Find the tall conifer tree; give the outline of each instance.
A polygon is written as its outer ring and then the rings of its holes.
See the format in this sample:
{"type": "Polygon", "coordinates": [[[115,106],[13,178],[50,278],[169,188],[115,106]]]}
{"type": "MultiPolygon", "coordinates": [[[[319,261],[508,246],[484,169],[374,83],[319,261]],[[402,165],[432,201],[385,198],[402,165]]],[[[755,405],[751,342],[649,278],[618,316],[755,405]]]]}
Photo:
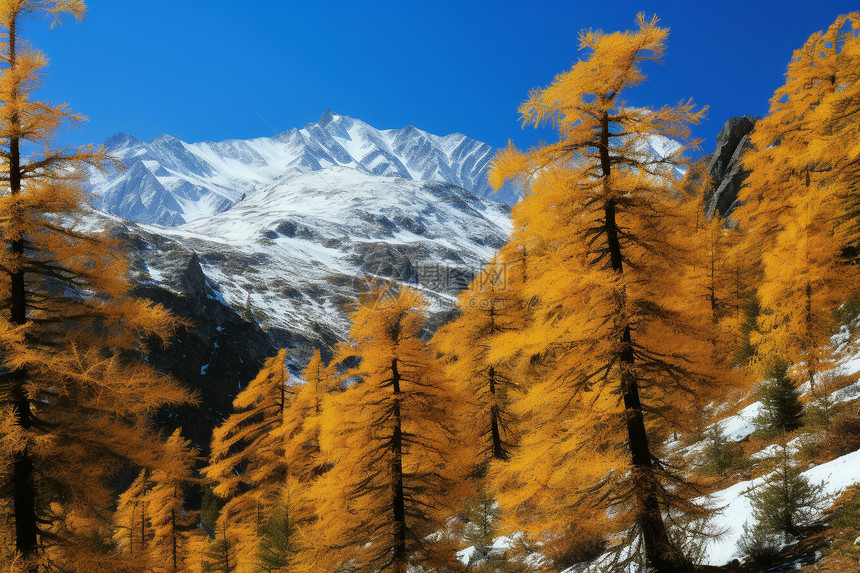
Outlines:
{"type": "Polygon", "coordinates": [[[286,351],[282,349],[277,355],[268,359],[259,373],[233,401],[234,411],[213,433],[210,463],[204,470],[204,475],[215,483],[214,493],[227,501],[219,516],[217,544],[220,549],[212,554],[226,556],[222,565],[238,571],[251,571],[256,566],[258,535],[278,497],[279,488],[284,484],[288,473],[284,429],[286,415],[294,394],[294,389],[287,385],[289,374],[286,364],[286,351]]]}
{"type": "Polygon", "coordinates": [[[493,260],[460,296],[459,306],[462,313],[455,320],[441,328],[434,338],[434,344],[444,355],[449,380],[469,397],[465,406],[465,422],[478,433],[478,457],[475,461],[477,473],[484,474],[489,460],[507,460],[515,443],[515,422],[509,409],[517,389],[515,369],[504,360],[490,360],[489,353],[494,337],[501,333],[508,332],[522,327],[523,319],[515,290],[508,290],[508,271],[506,263],[501,260],[493,260]]]}
{"type": "Polygon", "coordinates": [[[690,561],[680,553],[664,520],[676,511],[702,515],[691,499],[695,495],[657,459],[652,443],[668,432],[685,427],[690,414],[723,389],[713,371],[710,346],[700,304],[684,275],[694,260],[689,248],[683,197],[675,187],[673,171],[685,146],[663,158],[648,155],[646,143],[650,137],[688,138],[690,125],[701,118],[691,102],[656,110],[629,106],[621,99],[626,90],[644,81],[641,63],[661,60],[668,31],[640,15],[636,31],[610,34],[588,31],[580,36],[581,47],[591,52],[543,90],[535,90],[520,108],[526,124],[550,123],[559,129],[560,141],[522,153],[511,147],[495,160],[491,180],[497,186],[507,178],[525,182],[527,197],[514,208],[514,226],[520,238],[539,244],[526,289],[539,300],[532,327],[500,338],[503,343],[519,345],[525,356],[539,356],[544,364],[543,376],[518,403],[517,410],[534,430],[525,434],[517,453],[498,476],[500,504],[527,526],[532,523],[555,534],[577,535],[575,524],[595,535],[610,528],[628,529],[637,536],[650,566],[663,572],[690,571],[690,561]],[[534,502],[550,495],[560,498],[557,509],[530,512],[534,502]]]}
{"type": "Polygon", "coordinates": [[[839,65],[835,66],[833,83],[838,87],[829,93],[815,109],[815,117],[819,130],[819,136],[811,142],[810,152],[814,159],[830,172],[831,183],[837,188],[842,206],[841,216],[851,235],[850,249],[845,254],[856,259],[860,246],[860,170],[860,12],[854,12],[845,17],[838,18],[834,25],[842,25],[838,48],[839,65]]]}
{"type": "Polygon", "coordinates": [[[325,465],[321,458],[320,443],[320,427],[323,402],[326,396],[341,389],[340,381],[334,364],[325,364],[318,349],[312,357],[302,374],[305,384],[295,388],[295,398],[290,404],[285,419],[284,433],[285,437],[285,454],[291,477],[303,482],[309,482],[325,471],[325,465]]]}
{"type": "Polygon", "coordinates": [[[194,520],[194,514],[185,510],[182,488],[191,481],[195,459],[189,441],[181,437],[178,429],[166,440],[164,451],[166,459],[154,470],[144,469],[126,490],[119,496],[118,505],[114,518],[116,532],[114,536],[128,562],[156,573],[176,573],[183,571],[188,552],[188,536],[194,520]]]}
{"type": "Polygon", "coordinates": [[[425,303],[416,292],[406,287],[376,286],[363,296],[358,309],[352,315],[351,336],[356,345],[353,351],[362,361],[352,373],[350,386],[344,393],[327,397],[323,410],[321,443],[325,458],[334,466],[317,481],[318,519],[314,533],[317,543],[317,568],[335,570],[344,567],[390,573],[406,573],[410,563],[420,562],[429,556],[429,537],[454,512],[451,497],[459,471],[453,431],[456,396],[441,375],[439,366],[419,336],[425,324],[425,303]]]}
{"type": "Polygon", "coordinates": [[[65,15],[81,19],[86,7],[81,0],[11,0],[0,3],[0,26],[4,30],[0,58],[0,157],[2,167],[0,197],[0,344],[0,400],[4,413],[3,441],[16,436],[11,452],[10,492],[17,547],[29,572],[52,566],[94,571],[111,569],[95,533],[105,534],[112,494],[105,484],[124,463],[155,468],[162,446],[149,427],[149,417],[159,406],[187,402],[189,394],[139,359],[147,351],[143,340],[154,336],[166,342],[177,323],[163,308],[130,296],[126,264],[117,245],[103,235],[86,234],[77,228],[88,200],[80,179],[87,166],[100,167],[107,158],[102,150],[90,148],[75,150],[57,146],[52,140],[57,128],[83,120],[64,106],[38,101],[33,97],[47,63],[46,57],[20,40],[20,23],[27,16],[47,17],[57,24],[65,15]]]}
{"type": "MultiPolygon", "coordinates": [[[[776,357],[804,365],[803,379],[816,391],[815,377],[817,373],[832,366],[827,343],[835,325],[834,309],[850,295],[856,284],[857,269],[841,257],[854,232],[846,223],[844,197],[848,195],[832,163],[815,152],[821,145],[827,123],[821,110],[845,88],[842,68],[849,62],[842,47],[854,37],[848,16],[837,19],[826,31],[813,34],[794,55],[788,67],[786,83],[774,93],[769,115],[757,124],[751,136],[753,148],[743,159],[751,174],[739,197],[745,204],[737,211],[748,239],[760,254],[763,274],[758,292],[763,311],[759,323],[761,333],[756,340],[759,353],[764,357],[776,357]]],[[[760,363],[766,364],[773,358],[767,358],[760,363]]]]}

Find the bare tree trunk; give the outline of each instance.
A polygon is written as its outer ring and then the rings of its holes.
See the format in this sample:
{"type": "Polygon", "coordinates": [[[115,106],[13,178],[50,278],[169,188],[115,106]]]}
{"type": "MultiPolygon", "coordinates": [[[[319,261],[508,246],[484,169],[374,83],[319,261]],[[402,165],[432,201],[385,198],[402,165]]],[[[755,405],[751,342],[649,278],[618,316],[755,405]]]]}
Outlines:
{"type": "Polygon", "coordinates": [[[391,367],[392,372],[393,404],[393,421],[394,425],[391,445],[392,455],[392,492],[394,545],[392,559],[393,570],[399,573],[407,573],[407,565],[406,534],[405,513],[405,500],[403,478],[402,447],[402,432],[400,374],[398,370],[398,360],[393,357],[391,367]]]}
{"type": "MultiPolygon", "coordinates": [[[[630,325],[624,325],[619,358],[621,373],[621,392],[625,409],[627,434],[632,463],[637,507],[636,522],[641,532],[646,558],[651,566],[661,573],[678,573],[692,570],[691,564],[676,550],[665,527],[657,494],[658,485],[655,474],[654,460],[650,452],[635,369],[635,360],[630,325]]],[[[610,197],[604,204],[604,223],[612,271],[623,274],[623,261],[616,219],[616,201],[610,197]]],[[[602,119],[601,139],[599,148],[603,179],[609,177],[611,166],[609,151],[609,117],[605,113],[602,119]]]]}
{"type": "Polygon", "coordinates": [[[500,415],[499,408],[496,402],[496,375],[494,366],[490,366],[488,375],[489,379],[489,388],[493,402],[490,409],[491,425],[492,457],[498,460],[507,460],[508,456],[502,444],[500,432],[500,415]]]}
{"type": "MultiPolygon", "coordinates": [[[[28,571],[34,573],[39,569],[35,562],[38,544],[38,533],[36,513],[33,460],[29,448],[29,444],[25,444],[24,448],[14,456],[12,477],[13,491],[13,501],[16,529],[16,548],[28,565],[28,571]]],[[[17,423],[25,432],[32,427],[32,418],[29,400],[26,394],[27,371],[20,368],[10,374],[10,379],[17,423]]],[[[23,266],[15,264],[10,274],[11,308],[11,322],[15,325],[22,325],[26,323],[26,286],[23,266]]],[[[21,194],[21,178],[20,167],[21,159],[19,135],[13,133],[9,141],[9,177],[10,193],[13,197],[21,194]]],[[[10,68],[14,70],[16,63],[16,18],[13,16],[9,28],[9,58],[10,68]]],[[[11,239],[11,256],[19,263],[23,258],[25,249],[24,236],[11,239]]],[[[20,121],[18,113],[13,112],[9,121],[13,127],[19,127],[20,121]]],[[[13,219],[22,217],[22,213],[13,211],[10,215],[13,219]]],[[[13,103],[17,98],[17,90],[12,90],[13,103]]]]}

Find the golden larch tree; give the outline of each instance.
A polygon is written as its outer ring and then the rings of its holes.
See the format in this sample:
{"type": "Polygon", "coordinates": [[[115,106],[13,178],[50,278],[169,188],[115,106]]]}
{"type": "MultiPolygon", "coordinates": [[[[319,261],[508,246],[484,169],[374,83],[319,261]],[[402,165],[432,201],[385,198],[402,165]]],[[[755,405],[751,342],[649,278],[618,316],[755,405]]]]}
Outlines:
{"type": "Polygon", "coordinates": [[[196,460],[196,456],[190,442],[181,436],[180,429],[176,429],[167,440],[165,446],[169,462],[154,470],[152,478],[153,486],[149,494],[151,520],[154,540],[152,553],[155,566],[153,570],[157,573],[179,573],[184,570],[183,564],[188,554],[188,532],[194,525],[196,514],[186,510],[183,489],[190,482],[196,460]]]}
{"type": "Polygon", "coordinates": [[[788,66],[785,84],[776,90],[771,100],[768,116],[757,123],[749,138],[752,148],[743,157],[743,164],[749,175],[738,196],[742,204],[735,212],[747,232],[752,233],[760,251],[768,251],[776,241],[778,232],[788,217],[792,197],[803,193],[815,177],[813,173],[826,165],[816,161],[810,150],[810,144],[821,133],[821,119],[814,111],[840,87],[837,79],[841,74],[842,60],[840,52],[845,39],[847,17],[842,16],[824,32],[814,33],[801,48],[795,51],[788,66]]]}
{"type": "Polygon", "coordinates": [[[842,24],[838,57],[840,61],[835,68],[835,78],[833,82],[838,88],[828,93],[814,111],[815,117],[813,121],[817,124],[819,132],[817,137],[810,141],[810,152],[814,161],[820,164],[822,170],[829,170],[829,178],[838,191],[842,207],[841,217],[850,231],[850,251],[846,254],[856,258],[860,243],[860,158],[860,12],[853,12],[847,16],[838,18],[833,26],[842,24]]]}
{"type": "Polygon", "coordinates": [[[484,475],[490,460],[507,460],[516,441],[515,422],[510,411],[510,405],[517,390],[516,373],[512,365],[502,360],[489,360],[488,356],[494,336],[523,327],[521,307],[513,289],[508,291],[508,266],[503,260],[493,260],[459,296],[460,316],[442,327],[433,338],[433,344],[442,353],[448,378],[468,398],[463,409],[465,425],[477,432],[477,442],[464,438],[465,443],[478,443],[477,457],[474,461],[476,475],[484,475]]]}
{"type": "Polygon", "coordinates": [[[341,389],[340,379],[334,363],[324,364],[321,353],[317,349],[302,374],[304,384],[294,388],[295,397],[290,404],[285,419],[284,429],[285,439],[285,454],[291,477],[304,482],[310,482],[325,471],[320,452],[320,423],[322,411],[322,404],[326,396],[341,389]]]}
{"type": "Polygon", "coordinates": [[[137,561],[143,568],[149,564],[149,549],[151,545],[152,533],[148,512],[150,503],[148,497],[151,487],[148,477],[149,469],[143,469],[118,499],[117,508],[114,514],[114,520],[116,532],[114,537],[117,543],[128,557],[137,561]]]}
{"type": "MultiPolygon", "coordinates": [[[[703,114],[688,102],[655,110],[626,104],[621,94],[645,80],[642,63],[661,60],[668,31],[640,15],[637,30],[617,33],[582,32],[579,45],[590,52],[545,89],[533,91],[520,109],[525,124],[551,124],[559,130],[559,141],[523,152],[510,147],[494,160],[490,181],[498,187],[505,179],[521,180],[528,190],[525,199],[513,209],[515,233],[522,244],[534,244],[526,290],[538,300],[531,327],[499,337],[499,347],[519,346],[523,356],[539,358],[542,374],[515,408],[531,431],[525,432],[516,454],[496,474],[498,500],[509,517],[544,535],[601,535],[611,530],[627,531],[637,540],[650,566],[665,572],[690,571],[691,565],[665,521],[683,514],[698,519],[703,511],[691,500],[698,494],[659,460],[653,445],[673,431],[686,429],[694,412],[725,391],[726,379],[714,373],[708,337],[710,324],[701,320],[708,313],[698,310],[703,303],[685,277],[695,258],[689,246],[686,203],[673,173],[687,145],[664,157],[649,155],[646,143],[651,137],[689,138],[689,124],[698,122],[703,114]],[[546,503],[552,498],[560,500],[554,508],[546,503]]],[[[630,557],[637,551],[628,544],[618,555],[630,557]]]]}
{"type": "Polygon", "coordinates": [[[289,373],[286,363],[286,350],[282,349],[277,355],[266,360],[258,375],[236,397],[233,403],[234,411],[213,433],[209,464],[203,471],[204,475],[215,484],[214,494],[227,501],[221,511],[216,529],[220,542],[235,546],[235,571],[253,571],[257,564],[258,534],[278,494],[279,487],[285,482],[288,470],[285,448],[284,426],[287,412],[294,395],[294,389],[288,385],[289,373]]]}
{"type": "Polygon", "coordinates": [[[762,307],[757,344],[762,357],[775,356],[803,365],[803,378],[815,392],[817,373],[832,367],[827,344],[836,324],[834,311],[856,288],[857,270],[843,255],[855,232],[847,223],[845,197],[849,195],[833,164],[817,153],[827,129],[823,110],[831,109],[825,104],[844,90],[845,43],[854,37],[853,25],[849,16],[839,17],[826,31],[813,34],[801,48],[796,50],[788,67],[786,83],[772,96],[770,114],[757,124],[751,136],[753,147],[743,160],[751,174],[740,196],[744,203],[737,213],[748,240],[760,254],[762,273],[758,294],[762,307]]]}
{"type": "Polygon", "coordinates": [[[116,532],[114,536],[128,562],[156,573],[178,573],[185,570],[184,564],[188,554],[188,538],[196,517],[194,513],[185,510],[183,487],[192,482],[193,468],[196,459],[189,441],[183,438],[177,428],[166,441],[164,448],[165,461],[155,470],[144,469],[126,490],[120,495],[114,517],[116,532]]]}
{"type": "Polygon", "coordinates": [[[754,257],[745,251],[747,244],[735,225],[727,225],[725,220],[717,211],[709,220],[705,213],[705,200],[708,184],[689,184],[685,180],[685,190],[688,194],[686,209],[687,234],[692,255],[691,263],[686,270],[686,281],[691,282],[691,289],[705,303],[694,306],[690,310],[705,313],[698,321],[710,324],[708,335],[713,351],[710,358],[716,363],[723,362],[725,366],[733,363],[741,345],[741,329],[744,319],[744,307],[754,295],[757,266],[754,257]]]}
{"type": "Polygon", "coordinates": [[[320,438],[323,456],[333,467],[315,483],[318,517],[314,530],[316,562],[319,570],[336,570],[342,566],[380,572],[405,573],[410,564],[427,560],[432,552],[429,536],[454,512],[452,497],[460,472],[453,429],[457,397],[442,375],[440,366],[419,336],[426,323],[425,303],[417,292],[406,287],[374,285],[362,298],[357,310],[351,316],[353,323],[350,333],[355,346],[352,350],[362,361],[350,374],[348,390],[327,397],[324,403],[320,438]]]}
{"type": "Polygon", "coordinates": [[[0,78],[0,243],[0,361],[0,402],[4,411],[3,450],[11,453],[9,492],[15,528],[15,544],[29,572],[52,566],[94,571],[111,570],[111,560],[103,556],[109,549],[97,539],[110,539],[108,509],[114,497],[106,483],[124,464],[157,468],[163,448],[150,424],[150,417],[160,406],[188,402],[190,394],[140,360],[146,352],[145,340],[155,337],[166,343],[177,323],[164,308],[130,296],[126,263],[117,244],[102,233],[88,235],[77,227],[86,213],[88,196],[81,188],[86,166],[100,167],[107,159],[101,148],[68,149],[52,143],[57,128],[83,120],[64,106],[35,100],[33,91],[40,86],[47,59],[42,53],[26,45],[19,36],[19,24],[26,15],[45,16],[57,23],[65,16],[82,18],[86,4],[77,0],[10,0],[0,3],[0,25],[3,31],[0,78]],[[15,436],[11,449],[5,436],[15,436]]]}
{"type": "Polygon", "coordinates": [[[304,383],[293,387],[295,394],[286,411],[282,428],[285,460],[288,470],[285,481],[280,487],[278,498],[267,516],[261,532],[260,547],[260,566],[268,570],[275,571],[279,565],[292,571],[317,571],[312,548],[315,544],[313,523],[316,517],[313,491],[315,481],[331,467],[325,461],[320,448],[320,437],[323,402],[328,395],[343,390],[334,360],[326,364],[323,360],[321,352],[317,349],[302,373],[304,383]]]}

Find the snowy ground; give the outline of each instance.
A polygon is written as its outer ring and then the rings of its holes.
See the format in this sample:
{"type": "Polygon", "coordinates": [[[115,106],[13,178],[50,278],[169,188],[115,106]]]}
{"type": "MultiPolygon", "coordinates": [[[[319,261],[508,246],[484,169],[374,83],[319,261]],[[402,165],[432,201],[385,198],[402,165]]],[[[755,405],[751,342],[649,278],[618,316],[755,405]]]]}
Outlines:
{"type": "MultiPolygon", "coordinates": [[[[752,524],[752,510],[747,493],[752,489],[762,484],[767,476],[763,476],[754,480],[738,483],[709,497],[708,502],[714,506],[723,508],[712,522],[717,531],[724,531],[723,535],[708,542],[705,549],[707,557],[705,563],[716,566],[724,565],[733,559],[744,557],[738,552],[737,543],[743,532],[744,523],[752,524]]],[[[826,495],[835,495],[852,485],[860,482],[860,451],[856,451],[808,470],[802,474],[813,483],[823,483],[826,495]]]]}
{"type": "MultiPolygon", "coordinates": [[[[767,475],[756,479],[739,483],[709,496],[707,500],[710,505],[720,509],[714,519],[713,524],[716,530],[725,532],[722,536],[709,542],[706,547],[706,563],[717,566],[725,564],[733,559],[742,557],[738,552],[737,543],[743,532],[743,524],[752,522],[752,511],[747,493],[753,488],[763,483],[767,475]]],[[[807,470],[803,475],[813,483],[823,483],[825,494],[835,495],[852,485],[860,482],[860,450],[807,470]]],[[[756,429],[753,421],[761,406],[760,402],[756,402],[720,422],[727,438],[738,442],[750,435],[756,429]]],[[[854,352],[847,346],[847,338],[841,333],[832,340],[838,351],[844,352],[845,356],[838,366],[837,373],[843,375],[852,375],[860,371],[860,352],[854,352]]],[[[831,400],[835,403],[843,403],[856,399],[860,394],[860,380],[832,393],[831,400]]],[[[777,455],[780,447],[771,445],[751,455],[750,459],[759,460],[777,455]]],[[[788,443],[789,451],[796,451],[801,442],[799,437],[788,443]]]]}

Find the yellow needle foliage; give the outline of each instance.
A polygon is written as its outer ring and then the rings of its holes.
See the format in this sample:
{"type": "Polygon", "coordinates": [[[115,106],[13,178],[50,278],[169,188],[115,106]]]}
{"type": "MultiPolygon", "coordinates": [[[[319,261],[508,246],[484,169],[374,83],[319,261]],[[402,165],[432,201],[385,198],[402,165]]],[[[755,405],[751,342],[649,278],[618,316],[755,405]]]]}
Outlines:
{"type": "Polygon", "coordinates": [[[690,567],[663,520],[670,511],[698,517],[703,513],[690,501],[696,494],[658,461],[655,448],[669,433],[687,428],[697,411],[724,392],[728,379],[718,376],[709,339],[710,314],[687,277],[697,258],[689,240],[689,208],[672,175],[686,146],[664,158],[648,155],[645,144],[650,137],[688,138],[688,124],[698,122],[702,114],[689,101],[655,110],[630,106],[621,99],[622,92],[644,81],[643,62],[661,60],[668,31],[640,15],[637,30],[617,33],[582,32],[579,43],[588,54],[546,88],[533,91],[520,109],[525,124],[551,124],[559,130],[559,141],[523,153],[511,147],[495,158],[491,178],[496,186],[509,179],[524,182],[528,195],[513,210],[515,235],[520,243],[533,245],[525,294],[537,300],[531,324],[521,331],[498,335],[499,351],[490,350],[490,361],[506,352],[503,348],[518,347],[523,356],[536,357],[541,374],[514,408],[527,430],[509,463],[499,464],[494,476],[496,494],[508,520],[539,538],[551,541],[562,535],[586,538],[626,530],[635,535],[650,565],[661,571],[686,571],[690,567]]]}
{"type": "MultiPolygon", "coordinates": [[[[813,171],[827,168],[813,153],[810,145],[822,132],[821,114],[815,111],[827,100],[833,101],[833,94],[842,89],[839,79],[851,65],[846,68],[841,49],[849,34],[845,27],[851,20],[849,16],[841,16],[826,31],[813,34],[802,47],[794,52],[786,73],[786,83],[774,92],[768,116],[757,123],[750,137],[753,149],[744,155],[743,164],[750,174],[738,197],[744,204],[736,211],[747,230],[754,233],[765,248],[772,246],[783,223],[787,220],[792,196],[803,192],[813,171]]],[[[857,14],[852,18],[856,26],[857,14]]]]}
{"type": "Polygon", "coordinates": [[[177,323],[164,308],[130,296],[126,262],[118,245],[103,234],[89,234],[79,228],[86,215],[87,195],[80,186],[86,166],[100,167],[107,158],[100,148],[68,149],[52,143],[57,129],[83,120],[65,107],[34,99],[48,59],[21,41],[18,24],[26,15],[45,16],[57,23],[64,14],[81,19],[86,5],[79,1],[7,0],[0,2],[0,27],[3,31],[0,49],[0,268],[0,354],[3,370],[0,382],[1,451],[7,458],[0,466],[8,472],[11,514],[16,529],[13,543],[21,553],[27,572],[51,566],[105,572],[119,566],[106,545],[93,542],[110,527],[106,510],[114,499],[106,484],[124,464],[157,469],[164,461],[162,443],[148,421],[161,405],[188,403],[190,394],[143,362],[147,340],[167,341],[177,323]]]}
{"type": "Polygon", "coordinates": [[[830,169],[829,178],[837,189],[844,209],[843,219],[847,226],[855,256],[860,243],[860,159],[860,12],[854,12],[845,17],[837,19],[834,26],[842,24],[838,57],[839,62],[835,67],[835,78],[833,82],[838,88],[828,92],[814,112],[820,135],[810,142],[810,153],[816,161],[821,162],[821,170],[830,169]]]}
{"type": "Polygon", "coordinates": [[[848,60],[855,44],[858,14],[839,17],[826,31],[813,34],[801,49],[796,51],[788,67],[786,83],[773,96],[769,115],[757,124],[751,138],[754,148],[745,156],[744,164],[752,172],[740,197],[745,203],[738,213],[748,241],[760,252],[763,275],[758,294],[763,310],[756,342],[761,356],[775,355],[804,365],[805,378],[815,390],[815,373],[831,367],[827,344],[835,326],[834,309],[855,290],[858,270],[841,255],[856,232],[847,222],[845,196],[853,196],[850,180],[846,180],[843,160],[840,155],[845,147],[832,139],[833,121],[827,117],[837,109],[846,110],[844,94],[854,67],[848,60]],[[823,138],[833,150],[821,155],[823,138]]]}
{"type": "Polygon", "coordinates": [[[313,493],[313,483],[329,469],[320,448],[321,423],[324,399],[330,394],[339,392],[343,389],[333,360],[326,366],[318,349],[312,357],[302,374],[305,384],[293,387],[295,394],[285,413],[283,427],[279,430],[283,437],[285,459],[289,472],[286,483],[282,484],[279,500],[273,508],[273,513],[267,514],[266,538],[262,540],[261,558],[269,563],[288,562],[290,571],[317,571],[313,556],[314,536],[315,505],[313,493]]]}
{"type": "Polygon", "coordinates": [[[706,185],[694,185],[687,203],[687,228],[686,233],[693,256],[691,265],[686,271],[686,281],[690,283],[693,294],[700,299],[700,304],[690,307],[689,311],[704,313],[697,320],[711,325],[705,334],[711,344],[712,350],[711,360],[726,367],[724,375],[728,375],[729,365],[733,363],[743,344],[741,329],[745,319],[744,308],[754,295],[757,267],[756,258],[748,252],[749,245],[737,229],[727,226],[725,221],[717,212],[709,221],[706,217],[704,201],[706,185]]]}
{"type": "Polygon", "coordinates": [[[465,427],[477,434],[476,440],[464,436],[463,442],[478,444],[477,458],[474,462],[477,474],[484,475],[489,460],[507,460],[516,441],[515,421],[510,411],[510,405],[517,390],[516,373],[512,363],[505,360],[489,360],[488,356],[494,337],[500,333],[509,332],[522,328],[524,321],[521,304],[512,283],[515,277],[509,275],[509,265],[501,259],[492,262],[459,297],[460,316],[440,329],[434,337],[433,343],[443,354],[448,379],[468,398],[464,405],[465,427]]]}
{"type": "Polygon", "coordinates": [[[165,464],[154,471],[144,469],[126,491],[120,495],[114,521],[117,532],[114,537],[131,567],[159,573],[178,573],[186,570],[184,565],[189,555],[189,531],[194,523],[195,515],[185,511],[182,487],[191,480],[195,458],[189,441],[181,437],[177,429],[166,441],[164,448],[165,464]]]}
{"type": "Polygon", "coordinates": [[[317,349],[302,374],[305,384],[294,388],[295,397],[290,404],[285,417],[284,431],[285,439],[285,454],[291,477],[304,482],[312,481],[325,470],[320,451],[320,427],[323,401],[327,395],[342,388],[334,363],[327,365],[323,362],[321,354],[317,349]]]}
{"type": "Polygon", "coordinates": [[[294,389],[287,384],[289,373],[286,366],[286,350],[281,349],[277,355],[268,359],[256,377],[238,394],[233,403],[234,411],[213,433],[209,464],[203,471],[204,475],[215,484],[214,493],[226,501],[220,515],[216,530],[224,538],[223,543],[234,546],[235,556],[233,566],[237,572],[256,571],[258,533],[278,496],[278,490],[287,477],[288,469],[284,443],[285,437],[283,430],[288,409],[293,398],[294,389]]]}
{"type": "Polygon", "coordinates": [[[354,571],[406,573],[409,564],[424,561],[432,554],[430,534],[438,531],[455,510],[451,499],[457,479],[464,470],[460,467],[453,430],[459,400],[441,375],[439,365],[419,337],[426,321],[424,313],[426,305],[417,292],[405,287],[373,286],[352,315],[351,336],[356,345],[351,351],[362,360],[351,374],[347,391],[326,397],[323,408],[320,439],[324,457],[333,467],[316,482],[318,520],[314,529],[316,570],[333,571],[345,566],[354,571]]]}

